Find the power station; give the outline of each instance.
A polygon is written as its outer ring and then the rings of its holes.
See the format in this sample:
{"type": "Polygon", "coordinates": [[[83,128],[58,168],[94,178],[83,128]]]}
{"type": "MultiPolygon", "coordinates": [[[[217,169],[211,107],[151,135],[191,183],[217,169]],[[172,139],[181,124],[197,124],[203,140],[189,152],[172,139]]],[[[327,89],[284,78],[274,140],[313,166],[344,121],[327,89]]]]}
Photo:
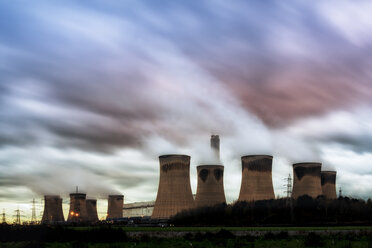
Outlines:
{"type": "MultiPolygon", "coordinates": [[[[185,210],[203,207],[212,207],[218,204],[226,203],[224,188],[224,167],[220,162],[197,166],[197,191],[194,199],[190,183],[190,156],[178,154],[159,155],[160,174],[156,201],[131,203],[124,206],[124,195],[109,195],[106,220],[123,222],[123,211],[126,218],[140,217],[162,222],[185,210]]],[[[314,162],[293,163],[293,189],[291,185],[291,177],[288,178],[287,199],[296,199],[305,195],[315,198],[322,195],[327,199],[336,199],[336,171],[321,171],[322,164],[314,162]]],[[[275,199],[272,177],[272,167],[273,157],[269,155],[249,155],[241,157],[242,169],[242,179],[238,201],[250,202],[275,199]]],[[[75,192],[70,194],[70,208],[68,213],[67,222],[77,222],[94,223],[99,221],[97,209],[97,199],[86,199],[86,193],[78,193],[78,187],[75,192]]],[[[53,224],[65,221],[62,208],[62,198],[58,195],[44,195],[44,210],[41,223],[46,224],[53,224]]],[[[211,135],[210,144],[217,162],[220,157],[220,140],[218,135],[211,135]]],[[[33,222],[36,222],[35,206],[33,206],[33,222]]]]}
{"type": "Polygon", "coordinates": [[[330,199],[335,199],[337,198],[336,189],[336,171],[321,171],[321,180],[322,192],[325,198],[330,199]]]}
{"type": "Polygon", "coordinates": [[[250,155],[241,157],[242,165],[242,178],[240,192],[239,196],[238,201],[246,201],[248,202],[253,201],[275,199],[275,198],[272,180],[272,161],[273,157],[269,155],[250,155]]]}
{"type": "Polygon", "coordinates": [[[294,177],[292,194],[292,198],[296,199],[301,196],[307,195],[313,198],[317,198],[318,196],[322,195],[321,178],[321,163],[307,162],[299,163],[293,164],[293,171],[294,177]]]}
{"type": "Polygon", "coordinates": [[[176,155],[167,155],[159,156],[160,168],[160,174],[158,191],[152,216],[153,219],[167,219],[184,210],[190,209],[194,207],[194,200],[192,194],[190,182],[190,156],[174,154],[176,155]]]}
{"type": "Polygon", "coordinates": [[[121,218],[123,217],[124,195],[109,195],[108,198],[108,205],[107,218],[105,219],[109,220],[121,218]]]}
{"type": "Polygon", "coordinates": [[[61,222],[64,222],[64,217],[62,209],[62,197],[61,199],[59,195],[45,195],[44,198],[44,210],[41,223],[45,224],[49,224],[61,222]]]}
{"type": "Polygon", "coordinates": [[[195,199],[195,206],[198,207],[213,206],[217,204],[226,203],[223,180],[224,166],[220,165],[201,165],[197,167],[197,172],[198,178],[197,187],[197,191],[195,199]]]}
{"type": "Polygon", "coordinates": [[[97,208],[97,200],[95,199],[87,199],[86,201],[87,217],[87,221],[92,222],[96,222],[100,219],[98,219],[97,208]]]}
{"type": "Polygon", "coordinates": [[[82,193],[71,193],[70,196],[70,208],[68,217],[67,221],[70,222],[83,222],[88,221],[88,217],[86,205],[86,194],[82,193]]]}

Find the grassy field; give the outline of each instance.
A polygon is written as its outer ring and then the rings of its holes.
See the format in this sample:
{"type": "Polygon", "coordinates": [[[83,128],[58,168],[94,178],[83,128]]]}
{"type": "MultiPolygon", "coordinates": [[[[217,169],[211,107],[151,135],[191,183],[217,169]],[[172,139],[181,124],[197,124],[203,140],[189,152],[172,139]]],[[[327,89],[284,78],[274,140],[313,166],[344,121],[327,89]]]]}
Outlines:
{"type": "Polygon", "coordinates": [[[141,240],[117,243],[84,243],[80,242],[60,243],[47,243],[43,244],[39,243],[28,243],[24,242],[12,243],[6,243],[0,244],[0,248],[32,248],[36,247],[41,248],[119,248],[126,247],[141,248],[152,247],[156,248],[165,247],[175,247],[188,248],[192,247],[197,248],[218,248],[222,247],[233,248],[241,248],[245,247],[266,248],[273,247],[282,248],[286,247],[291,248],[311,247],[348,248],[364,248],[371,247],[372,243],[367,237],[362,237],[352,240],[348,238],[336,237],[323,239],[316,236],[310,239],[308,238],[283,238],[275,239],[261,238],[257,239],[245,238],[225,238],[221,239],[217,238],[210,238],[188,239],[183,238],[167,239],[155,239],[141,240]]]}
{"type": "MultiPolygon", "coordinates": [[[[323,227],[132,227],[112,226],[112,228],[119,228],[127,232],[213,232],[218,231],[222,229],[230,231],[284,231],[282,232],[291,231],[310,231],[333,230],[372,230],[372,226],[345,226],[323,227]]],[[[72,227],[73,229],[78,230],[85,230],[90,229],[96,227],[72,227]]]]}

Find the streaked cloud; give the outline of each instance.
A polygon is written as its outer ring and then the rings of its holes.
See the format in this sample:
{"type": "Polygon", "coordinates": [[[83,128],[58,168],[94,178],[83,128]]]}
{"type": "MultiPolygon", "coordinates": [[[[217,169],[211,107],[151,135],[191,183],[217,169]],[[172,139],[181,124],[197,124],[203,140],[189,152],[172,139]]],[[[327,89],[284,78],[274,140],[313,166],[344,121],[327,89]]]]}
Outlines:
{"type": "MultiPolygon", "coordinates": [[[[1,202],[13,202],[55,191],[65,196],[78,184],[92,196],[101,197],[110,192],[124,192],[128,201],[151,200],[156,196],[158,170],[157,155],[168,152],[183,152],[192,155],[193,166],[210,160],[208,138],[211,133],[219,133],[221,137],[222,158],[225,165],[226,196],[230,202],[236,199],[240,182],[240,155],[256,153],[274,153],[274,181],[276,194],[281,194],[282,180],[291,172],[290,163],[302,160],[322,160],[326,165],[338,170],[338,183],[349,194],[367,198],[369,192],[351,183],[355,179],[367,189],[370,182],[369,157],[372,152],[371,120],[370,115],[372,88],[371,58],[370,5],[367,1],[347,2],[249,1],[238,1],[233,4],[222,1],[177,2],[163,0],[161,4],[148,1],[93,1],[86,3],[70,1],[59,3],[40,0],[32,3],[9,1],[0,3],[0,69],[0,169],[5,172],[0,177],[1,202]],[[363,161],[356,171],[345,170],[353,161],[363,161]],[[18,197],[12,196],[18,188],[21,193],[18,197]]],[[[195,170],[192,169],[192,186],[196,189],[195,170]]]]}

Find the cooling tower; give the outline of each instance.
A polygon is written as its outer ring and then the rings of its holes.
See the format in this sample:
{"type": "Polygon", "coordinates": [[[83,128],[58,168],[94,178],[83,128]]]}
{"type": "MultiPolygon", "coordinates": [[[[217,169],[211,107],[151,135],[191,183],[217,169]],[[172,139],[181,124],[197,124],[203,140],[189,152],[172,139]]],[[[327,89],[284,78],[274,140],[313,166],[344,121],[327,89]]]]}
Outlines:
{"type": "Polygon", "coordinates": [[[62,199],[57,195],[47,195],[45,196],[44,197],[44,210],[42,220],[41,222],[45,224],[52,223],[60,222],[64,222],[64,218],[62,208],[62,199]]]}
{"type": "Polygon", "coordinates": [[[159,157],[160,165],[160,175],[158,191],[152,216],[153,219],[167,219],[183,210],[194,208],[194,200],[192,194],[190,183],[190,156],[184,155],[164,155],[159,157]]]}
{"type": "Polygon", "coordinates": [[[274,199],[275,198],[272,181],[272,161],[273,157],[268,155],[251,155],[249,156],[244,156],[241,158],[242,162],[242,176],[241,187],[239,196],[238,201],[253,201],[274,199]]]}
{"type": "Polygon", "coordinates": [[[336,171],[321,171],[321,180],[322,192],[326,199],[335,199],[337,198],[336,189],[336,171]]]}
{"type": "Polygon", "coordinates": [[[198,207],[213,206],[217,204],[225,203],[226,201],[224,191],[223,176],[224,170],[224,166],[220,165],[201,165],[197,167],[197,173],[198,177],[196,198],[195,199],[195,206],[198,207]]]}
{"type": "Polygon", "coordinates": [[[124,198],[124,196],[122,195],[109,195],[108,200],[108,204],[107,219],[113,219],[122,218],[123,216],[124,198]]]}
{"type": "Polygon", "coordinates": [[[90,222],[96,222],[98,221],[97,206],[97,200],[95,199],[87,199],[86,201],[87,219],[90,222]]]}
{"type": "Polygon", "coordinates": [[[321,163],[315,163],[309,162],[311,163],[299,163],[293,164],[293,169],[294,179],[293,184],[292,197],[296,199],[301,196],[306,195],[311,196],[309,197],[315,198],[322,195],[321,180],[321,163]]]}
{"type": "Polygon", "coordinates": [[[82,193],[71,193],[70,196],[70,208],[68,217],[67,221],[72,222],[81,222],[88,221],[88,218],[86,204],[86,194],[82,193]]]}
{"type": "Polygon", "coordinates": [[[220,142],[219,135],[211,135],[210,143],[211,147],[212,148],[216,158],[219,162],[220,158],[220,142]]]}

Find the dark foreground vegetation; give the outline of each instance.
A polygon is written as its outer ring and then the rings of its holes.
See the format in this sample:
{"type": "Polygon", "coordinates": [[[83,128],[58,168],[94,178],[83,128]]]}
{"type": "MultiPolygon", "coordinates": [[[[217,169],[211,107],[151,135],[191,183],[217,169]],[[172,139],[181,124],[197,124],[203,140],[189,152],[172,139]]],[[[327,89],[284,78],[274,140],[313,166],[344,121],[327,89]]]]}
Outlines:
{"type": "Polygon", "coordinates": [[[188,232],[181,236],[177,236],[169,238],[163,238],[151,237],[144,232],[140,236],[131,237],[124,232],[122,228],[96,227],[79,230],[75,228],[61,227],[44,227],[40,226],[28,227],[11,227],[1,227],[0,233],[1,237],[0,248],[99,248],[103,247],[108,248],[131,247],[201,247],[210,248],[221,247],[304,247],[338,247],[342,248],[353,247],[372,247],[372,236],[365,232],[360,232],[338,233],[330,235],[324,235],[314,232],[298,235],[290,235],[285,231],[273,233],[274,232],[266,232],[265,235],[257,236],[246,235],[242,236],[238,236],[227,230],[221,229],[217,232],[188,232]]]}
{"type": "Polygon", "coordinates": [[[315,199],[307,196],[303,196],[292,202],[285,199],[270,200],[253,202],[249,203],[245,202],[239,202],[229,205],[223,204],[212,207],[201,208],[183,212],[175,216],[171,221],[175,226],[328,226],[351,225],[372,225],[372,200],[367,201],[345,197],[341,197],[334,200],[327,200],[322,197],[315,199]]]}

